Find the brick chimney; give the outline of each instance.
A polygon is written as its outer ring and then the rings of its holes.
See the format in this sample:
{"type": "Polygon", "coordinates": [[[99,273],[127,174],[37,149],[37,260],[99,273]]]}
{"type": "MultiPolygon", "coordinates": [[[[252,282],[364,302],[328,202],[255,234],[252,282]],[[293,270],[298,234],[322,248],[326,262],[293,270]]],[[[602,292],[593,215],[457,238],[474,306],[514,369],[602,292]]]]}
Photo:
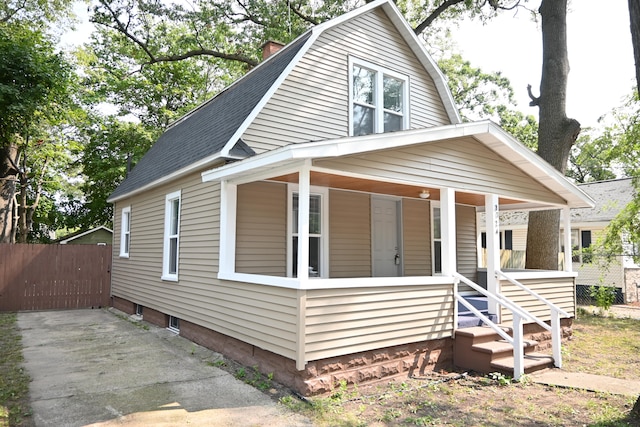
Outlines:
{"type": "Polygon", "coordinates": [[[262,55],[264,61],[266,59],[284,47],[284,44],[281,43],[276,41],[270,40],[269,40],[262,45],[262,55]]]}

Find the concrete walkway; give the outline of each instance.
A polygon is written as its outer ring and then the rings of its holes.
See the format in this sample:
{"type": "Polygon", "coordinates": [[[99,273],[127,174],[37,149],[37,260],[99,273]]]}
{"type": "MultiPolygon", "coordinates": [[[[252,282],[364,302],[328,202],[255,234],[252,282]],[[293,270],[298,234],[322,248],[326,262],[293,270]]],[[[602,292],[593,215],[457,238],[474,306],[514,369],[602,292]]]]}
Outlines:
{"type": "Polygon", "coordinates": [[[536,372],[530,375],[533,382],[546,385],[570,388],[581,389],[589,391],[631,396],[640,397],[640,380],[626,380],[610,377],[584,373],[568,372],[561,369],[547,369],[542,371],[536,372]]]}
{"type": "Polygon", "coordinates": [[[221,356],[163,329],[148,325],[147,329],[105,310],[75,310],[19,313],[17,325],[21,328],[25,369],[33,380],[30,384],[30,394],[35,426],[83,426],[87,425],[166,426],[187,425],[228,426],[312,426],[310,421],[288,411],[261,392],[213,365],[221,356]]]}

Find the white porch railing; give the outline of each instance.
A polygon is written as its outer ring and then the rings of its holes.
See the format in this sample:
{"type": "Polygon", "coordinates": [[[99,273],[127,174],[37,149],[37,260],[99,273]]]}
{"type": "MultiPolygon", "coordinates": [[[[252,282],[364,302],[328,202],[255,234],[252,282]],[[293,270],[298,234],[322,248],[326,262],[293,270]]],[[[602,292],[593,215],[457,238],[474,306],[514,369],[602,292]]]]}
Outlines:
{"type": "Polygon", "coordinates": [[[568,313],[537,293],[516,280],[510,277],[505,273],[499,270],[496,273],[498,277],[502,277],[511,283],[529,294],[549,307],[551,312],[551,320],[550,325],[530,313],[526,309],[521,309],[534,321],[539,325],[552,333],[552,346],[554,365],[558,368],[562,368],[561,341],[560,317],[571,317],[568,313]]]}
{"type": "Polygon", "coordinates": [[[514,347],[514,379],[518,380],[524,373],[523,322],[531,320],[552,333],[552,346],[554,366],[562,368],[560,316],[571,317],[568,313],[537,293],[498,269],[496,275],[505,279],[549,307],[551,311],[551,324],[549,325],[525,309],[517,305],[500,293],[494,294],[490,292],[456,272],[453,276],[457,279],[454,285],[454,293],[455,299],[471,311],[503,338],[514,347]],[[513,314],[513,338],[508,335],[501,327],[479,311],[469,302],[459,295],[457,285],[461,281],[481,294],[510,310],[513,314]]]}
{"type": "Polygon", "coordinates": [[[514,356],[514,379],[517,380],[524,374],[524,344],[523,322],[533,320],[527,312],[519,307],[502,295],[496,295],[491,293],[465,277],[455,272],[454,292],[455,300],[463,305],[481,319],[498,334],[513,346],[514,356]],[[513,337],[509,336],[501,327],[479,311],[470,303],[463,298],[458,292],[458,284],[460,281],[488,298],[493,300],[510,310],[513,314],[513,337]]]}

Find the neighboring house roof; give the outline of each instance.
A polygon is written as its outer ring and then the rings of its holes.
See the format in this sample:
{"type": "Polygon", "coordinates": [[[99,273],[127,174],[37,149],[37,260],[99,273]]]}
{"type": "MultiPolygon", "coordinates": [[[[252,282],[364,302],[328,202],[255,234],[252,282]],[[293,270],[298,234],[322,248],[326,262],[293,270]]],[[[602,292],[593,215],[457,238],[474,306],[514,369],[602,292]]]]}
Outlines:
{"type": "Polygon", "coordinates": [[[581,184],[577,186],[592,197],[596,203],[596,207],[589,209],[576,209],[571,211],[572,222],[576,223],[583,222],[609,222],[634,199],[635,190],[632,184],[632,178],[619,179],[581,184]]]}
{"type": "MultiPolygon", "coordinates": [[[[635,193],[631,178],[618,179],[579,184],[577,186],[594,200],[595,206],[591,208],[579,208],[571,210],[571,220],[572,224],[604,222],[608,223],[625,207],[631,202],[635,193]]],[[[528,222],[528,212],[524,211],[516,211],[512,212],[501,212],[500,217],[501,224],[514,226],[517,225],[526,225],[528,222]]]]}
{"type": "Polygon", "coordinates": [[[378,7],[382,8],[403,38],[432,78],[451,122],[456,124],[461,121],[450,91],[443,75],[420,41],[408,25],[395,5],[391,0],[378,0],[312,28],[211,99],[183,117],[167,129],[110,196],[108,202],[116,201],[202,167],[209,166],[220,160],[245,158],[256,154],[239,138],[303,55],[323,32],[378,7]]]}
{"type": "MultiPolygon", "coordinates": [[[[540,157],[520,143],[512,136],[491,121],[481,121],[428,128],[337,139],[285,146],[250,158],[202,173],[203,182],[227,179],[237,179],[249,174],[255,176],[261,173],[270,174],[276,168],[283,170],[310,159],[318,159],[343,156],[429,143],[452,139],[472,136],[478,141],[510,162],[545,187],[551,190],[564,199],[570,207],[591,207],[595,205],[590,197],[570,182],[558,171],[540,157]]],[[[438,186],[437,182],[430,183],[425,182],[421,184],[431,184],[438,186]]],[[[521,209],[529,205],[518,205],[521,209]]]]}
{"type": "Polygon", "coordinates": [[[104,226],[100,226],[89,230],[81,230],[62,237],[52,242],[54,243],[63,244],[67,244],[71,242],[82,238],[93,233],[99,232],[99,231],[103,230],[111,234],[113,234],[112,230],[104,226]]]}

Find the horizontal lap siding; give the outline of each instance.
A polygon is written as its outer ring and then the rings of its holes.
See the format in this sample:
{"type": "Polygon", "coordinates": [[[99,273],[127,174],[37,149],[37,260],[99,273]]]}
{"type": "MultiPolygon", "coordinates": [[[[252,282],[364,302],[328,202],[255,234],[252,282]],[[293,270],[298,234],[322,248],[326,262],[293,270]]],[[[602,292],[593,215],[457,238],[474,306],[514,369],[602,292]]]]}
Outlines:
{"type": "Polygon", "coordinates": [[[112,275],[112,294],[145,306],[230,336],[259,347],[290,358],[295,359],[298,299],[295,290],[216,280],[219,249],[219,184],[203,183],[199,172],[166,186],[146,192],[116,204],[115,211],[115,235],[119,237],[121,208],[131,206],[131,243],[129,259],[119,258],[119,238],[114,241],[114,261],[112,275]],[[179,282],[161,281],[165,194],[182,189],[181,203],[179,282]]]}
{"type": "Polygon", "coordinates": [[[428,276],[432,274],[431,243],[430,202],[426,201],[407,199],[403,199],[402,204],[403,241],[404,273],[405,276],[428,276]]]}
{"type": "Polygon", "coordinates": [[[286,260],[287,188],[284,184],[264,182],[255,182],[238,186],[236,267],[236,271],[241,273],[260,274],[279,276],[286,276],[286,260]]]}
{"type": "MultiPolygon", "coordinates": [[[[456,205],[456,221],[457,259],[457,271],[470,280],[477,283],[477,268],[478,264],[477,257],[476,211],[474,207],[460,205],[456,205]]],[[[474,290],[462,283],[459,286],[459,291],[463,292],[474,290]]]]}
{"type": "Polygon", "coordinates": [[[422,128],[450,123],[433,81],[399,35],[382,10],[377,9],[322,33],[287,77],[249,127],[242,138],[258,153],[289,144],[348,136],[349,105],[348,58],[352,56],[409,76],[410,82],[410,128],[422,128]]]}
{"type": "Polygon", "coordinates": [[[451,336],[453,328],[453,285],[426,285],[372,288],[309,290],[306,295],[305,360],[310,361],[391,346],[442,338],[451,336]]]}
{"type": "MultiPolygon", "coordinates": [[[[548,279],[529,279],[519,281],[524,285],[571,315],[575,317],[575,283],[573,278],[552,278],[548,279]]],[[[522,307],[544,321],[550,321],[550,309],[545,305],[524,291],[512,284],[503,280],[501,282],[502,294],[518,305],[522,307]]],[[[512,322],[512,315],[510,311],[502,308],[502,322],[512,322]]]]}
{"type": "Polygon", "coordinates": [[[371,237],[370,214],[370,199],[369,194],[331,190],[329,197],[329,250],[330,278],[363,277],[369,277],[371,273],[371,237]]]}
{"type": "Polygon", "coordinates": [[[472,137],[462,139],[441,141],[387,150],[360,155],[347,156],[335,159],[317,160],[313,163],[318,166],[386,179],[407,180],[418,182],[430,181],[445,186],[485,193],[498,194],[502,196],[555,203],[563,203],[561,199],[493,151],[485,147],[472,137]]]}

